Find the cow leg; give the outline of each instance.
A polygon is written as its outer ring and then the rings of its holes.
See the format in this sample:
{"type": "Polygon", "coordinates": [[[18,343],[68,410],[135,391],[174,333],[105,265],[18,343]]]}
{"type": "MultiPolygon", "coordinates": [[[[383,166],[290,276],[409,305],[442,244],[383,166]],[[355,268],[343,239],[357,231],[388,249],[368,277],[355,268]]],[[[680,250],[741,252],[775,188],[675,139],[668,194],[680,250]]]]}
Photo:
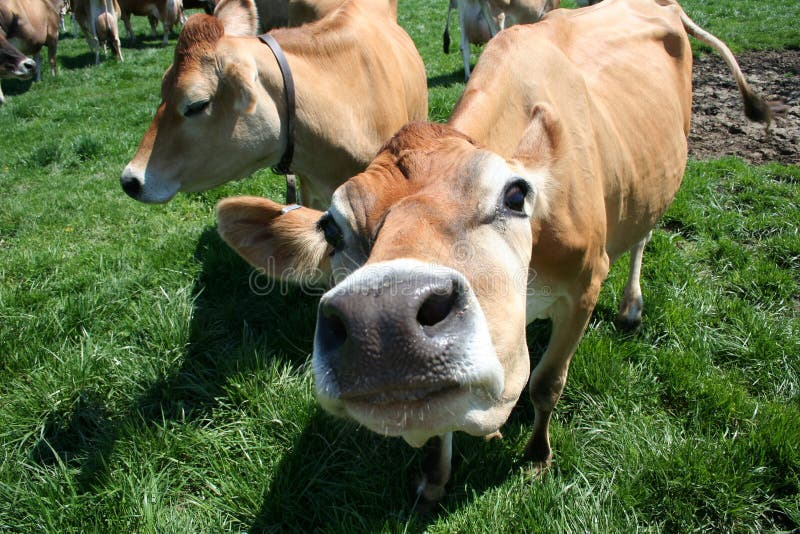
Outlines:
{"type": "Polygon", "coordinates": [[[95,65],[98,65],[100,61],[99,52],[100,45],[99,40],[97,36],[97,32],[96,23],[98,14],[95,8],[96,6],[92,3],[90,7],[91,36],[89,35],[86,36],[88,42],[91,50],[95,53],[95,65]]]}
{"type": "MultiPolygon", "coordinates": [[[[499,29],[489,11],[489,7],[487,2],[483,1],[484,2],[480,2],[480,10],[487,24],[491,37],[494,37],[502,27],[499,29]]],[[[504,27],[504,13],[503,16],[502,23],[504,27]]]]}
{"type": "Polygon", "coordinates": [[[560,397],[566,382],[571,359],[585,330],[599,294],[600,280],[579,297],[558,302],[553,317],[553,327],[549,345],[540,361],[532,372],[529,383],[529,391],[535,410],[534,429],[524,451],[525,459],[534,462],[539,470],[550,465],[552,454],[549,438],[549,424],[552,412],[560,397]]]}
{"type": "Polygon", "coordinates": [[[130,19],[132,13],[123,11],[121,15],[126,32],[129,42],[134,43],[135,41],[135,36],[133,32],[130,19]]]}
{"type": "Polygon", "coordinates": [[[649,232],[647,236],[633,246],[630,250],[630,262],[628,279],[623,293],[617,317],[615,323],[618,329],[625,331],[632,331],[636,329],[641,325],[643,304],[642,294],[640,284],[640,277],[643,252],[646,244],[650,239],[652,232],[649,232]]]}
{"type": "Polygon", "coordinates": [[[459,21],[461,32],[460,44],[465,73],[465,81],[468,81],[471,73],[470,70],[470,58],[471,52],[470,47],[470,43],[465,31],[466,26],[464,13],[466,10],[459,5],[459,21]]]}
{"type": "Polygon", "coordinates": [[[452,431],[442,435],[430,438],[424,446],[424,456],[422,464],[423,472],[416,487],[416,494],[421,500],[420,505],[421,511],[428,511],[439,502],[445,493],[445,487],[451,475],[452,445],[452,431]]]}
{"type": "Polygon", "coordinates": [[[36,63],[36,67],[35,80],[37,82],[41,81],[41,52],[39,51],[34,55],[34,59],[36,63]]]}
{"type": "Polygon", "coordinates": [[[169,42],[169,37],[171,30],[171,25],[167,21],[165,17],[163,20],[162,18],[163,38],[163,46],[168,46],[169,42]]]}
{"type": "Polygon", "coordinates": [[[153,37],[157,37],[157,31],[158,19],[156,16],[152,15],[148,15],[148,21],[151,28],[151,36],[153,37]]]}
{"type": "Polygon", "coordinates": [[[0,86],[0,105],[4,104],[5,100],[1,85],[0,86]]]}

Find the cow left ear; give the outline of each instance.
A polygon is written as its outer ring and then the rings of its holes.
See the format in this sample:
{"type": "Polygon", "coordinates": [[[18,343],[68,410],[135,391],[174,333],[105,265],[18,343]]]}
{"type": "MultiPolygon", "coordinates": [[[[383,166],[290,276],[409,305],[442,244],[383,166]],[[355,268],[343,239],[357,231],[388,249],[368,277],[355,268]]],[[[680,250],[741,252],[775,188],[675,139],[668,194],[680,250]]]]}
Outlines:
{"type": "Polygon", "coordinates": [[[258,15],[256,6],[253,0],[223,0],[219,2],[214,10],[214,16],[220,20],[224,27],[225,34],[238,37],[243,36],[252,36],[257,35],[258,29],[258,15]]]}
{"type": "Polygon", "coordinates": [[[266,276],[301,284],[319,284],[328,282],[331,270],[328,245],[323,234],[316,226],[323,214],[319,211],[295,205],[284,206],[262,197],[234,197],[221,200],[217,205],[218,231],[225,242],[249,263],[262,270],[266,276]]]}

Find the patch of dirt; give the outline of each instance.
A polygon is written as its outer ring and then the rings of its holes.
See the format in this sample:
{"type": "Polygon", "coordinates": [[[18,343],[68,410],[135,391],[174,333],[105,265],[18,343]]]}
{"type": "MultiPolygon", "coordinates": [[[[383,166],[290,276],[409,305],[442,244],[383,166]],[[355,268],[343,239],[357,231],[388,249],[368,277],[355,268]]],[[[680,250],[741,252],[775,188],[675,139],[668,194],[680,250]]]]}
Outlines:
{"type": "Polygon", "coordinates": [[[689,157],[702,160],[734,155],[753,164],[762,164],[770,162],[800,165],[800,50],[782,50],[777,51],[754,51],[738,54],[737,59],[751,88],[757,93],[769,100],[777,97],[790,107],[787,113],[773,122],[768,137],[762,124],[751,122],[744,117],[742,101],[732,76],[723,59],[715,53],[709,53],[694,61],[693,80],[694,87],[692,123],[689,139],[689,157]]]}

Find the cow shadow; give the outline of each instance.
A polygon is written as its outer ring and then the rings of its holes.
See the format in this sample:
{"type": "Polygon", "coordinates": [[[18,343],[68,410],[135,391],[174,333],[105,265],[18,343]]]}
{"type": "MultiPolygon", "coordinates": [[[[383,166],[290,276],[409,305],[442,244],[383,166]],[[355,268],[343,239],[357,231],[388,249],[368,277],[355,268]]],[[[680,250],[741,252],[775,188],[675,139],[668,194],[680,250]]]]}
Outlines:
{"type": "Polygon", "coordinates": [[[464,85],[465,84],[463,67],[448,74],[441,74],[427,78],[427,85],[429,89],[439,87],[448,88],[458,84],[464,85]]]}
{"type": "MultiPolygon", "coordinates": [[[[120,412],[109,413],[101,392],[84,390],[65,412],[49,414],[44,422],[42,435],[30,452],[32,460],[42,465],[65,464],[78,469],[77,482],[80,491],[89,492],[101,485],[109,475],[107,467],[119,440],[143,433],[168,421],[190,422],[207,417],[226,398],[225,387],[231,375],[251,372],[263,368],[265,360],[278,359],[298,369],[304,366],[312,343],[314,322],[308,320],[315,313],[317,298],[293,290],[263,297],[252,290],[249,277],[252,271],[219,237],[215,228],[207,228],[198,240],[194,254],[203,267],[194,284],[192,315],[189,338],[179,367],[150,383],[131,405],[120,412]],[[291,339],[284,332],[292,332],[291,339]]],[[[141,336],[144,340],[151,333],[142,331],[141,336]]]]}
{"type": "Polygon", "coordinates": [[[95,64],[95,54],[87,49],[87,52],[72,56],[59,56],[59,61],[62,68],[69,70],[76,70],[93,67],[95,64]]]}
{"type": "MultiPolygon", "coordinates": [[[[521,459],[522,450],[532,428],[534,413],[525,391],[502,429],[504,440],[487,440],[459,433],[454,436],[453,472],[445,498],[436,511],[423,513],[413,490],[417,475],[422,472],[422,454],[397,438],[387,438],[326,414],[317,408],[299,436],[289,447],[269,482],[261,507],[247,532],[299,532],[340,531],[349,524],[361,532],[385,531],[388,525],[401,525],[404,532],[424,532],[439,516],[454,513],[470,504],[476,497],[504,482],[525,464],[521,459]]],[[[541,321],[528,326],[527,335],[534,365],[546,346],[551,332],[550,322],[541,321]]]]}
{"type": "Polygon", "coordinates": [[[34,82],[33,78],[25,80],[15,79],[5,79],[0,80],[0,86],[1,84],[3,93],[6,97],[15,95],[19,95],[29,91],[34,82]]]}

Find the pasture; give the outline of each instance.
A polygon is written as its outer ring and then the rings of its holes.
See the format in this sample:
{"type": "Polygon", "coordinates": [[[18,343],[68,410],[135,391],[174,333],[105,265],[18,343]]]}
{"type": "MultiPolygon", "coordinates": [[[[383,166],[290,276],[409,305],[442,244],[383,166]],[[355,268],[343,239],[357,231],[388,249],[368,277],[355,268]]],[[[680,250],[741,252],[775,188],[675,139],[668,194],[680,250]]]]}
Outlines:
{"type": "MultiPolygon", "coordinates": [[[[201,194],[180,194],[166,206],[141,205],[126,197],[118,178],[158,106],[161,75],[172,59],[174,36],[164,48],[142,19],[134,19],[139,45],[123,44],[124,63],[108,59],[96,67],[85,41],[65,34],[59,44],[59,76],[43,73],[42,83],[2,82],[7,101],[0,114],[0,530],[60,532],[573,532],[798,531],[800,518],[800,166],[774,163],[753,166],[738,158],[690,160],[682,189],[645,250],[642,280],[645,305],[642,329],[623,335],[612,324],[627,272],[627,256],[613,267],[551,423],[554,464],[543,478],[534,478],[520,458],[533,421],[533,409],[525,393],[503,430],[502,441],[455,435],[453,475],[439,514],[416,516],[410,488],[422,457],[399,439],[381,437],[323,413],[315,401],[310,365],[316,298],[287,286],[265,292],[249,267],[217,237],[214,205],[222,197],[247,194],[283,199],[283,179],[263,170],[251,178],[201,194]]],[[[685,1],[685,11],[735,50],[800,48],[800,4],[793,0],[685,1]]],[[[431,120],[444,121],[464,88],[460,54],[440,52],[445,1],[400,0],[400,23],[415,40],[428,70],[431,120]]],[[[527,334],[534,361],[548,338],[547,323],[534,323],[527,334]]]]}

